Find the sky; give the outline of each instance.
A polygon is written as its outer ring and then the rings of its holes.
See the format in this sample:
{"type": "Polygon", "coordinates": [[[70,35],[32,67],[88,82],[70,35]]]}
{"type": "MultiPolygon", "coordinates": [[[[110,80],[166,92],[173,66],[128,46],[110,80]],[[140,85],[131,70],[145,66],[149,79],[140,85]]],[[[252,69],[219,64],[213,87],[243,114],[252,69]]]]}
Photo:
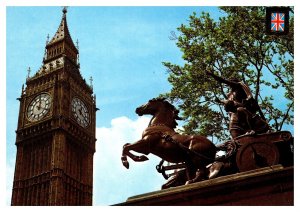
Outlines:
{"type": "MultiPolygon", "coordinates": [[[[97,98],[97,107],[101,110],[97,112],[96,125],[96,152],[94,156],[94,172],[93,205],[111,205],[125,201],[130,196],[158,190],[165,181],[161,174],[157,173],[155,166],[159,163],[160,159],[150,154],[149,160],[140,164],[129,159],[130,169],[123,167],[120,159],[122,147],[125,143],[132,143],[140,138],[150,119],[149,116],[138,117],[135,113],[135,108],[162,93],[168,92],[171,88],[167,80],[168,74],[161,62],[168,61],[177,64],[183,64],[182,55],[174,40],[168,39],[172,32],[183,23],[187,23],[188,18],[194,11],[199,14],[203,11],[211,13],[212,17],[216,18],[222,15],[216,7],[200,7],[196,6],[166,7],[68,7],[67,19],[69,30],[74,42],[78,39],[79,43],[80,65],[81,74],[87,81],[92,75],[94,92],[97,98]]],[[[24,7],[8,6],[6,10],[6,163],[6,204],[10,205],[11,193],[16,154],[15,137],[19,107],[19,102],[15,99],[20,96],[22,85],[26,80],[28,66],[32,69],[31,76],[38,70],[42,63],[47,34],[51,38],[55,34],[62,16],[62,7],[24,7]]]]}
{"type": "MultiPolygon", "coordinates": [[[[174,40],[168,39],[171,34],[182,23],[186,23],[188,18],[194,11],[198,13],[203,11],[210,12],[216,17],[220,15],[217,8],[213,7],[68,7],[67,20],[70,33],[74,42],[79,41],[80,65],[81,74],[87,81],[92,75],[94,92],[97,100],[96,105],[101,110],[97,112],[96,131],[97,142],[94,158],[94,184],[93,205],[109,205],[125,201],[130,196],[152,191],[158,190],[165,181],[161,174],[156,172],[155,166],[159,163],[160,159],[151,155],[148,162],[141,163],[130,162],[130,170],[123,167],[120,159],[122,147],[125,143],[137,141],[148,124],[150,117],[138,117],[135,113],[135,108],[162,93],[168,92],[171,87],[167,80],[168,75],[166,69],[162,64],[163,61],[170,61],[182,65],[181,53],[174,40]]],[[[7,57],[6,61],[7,111],[7,193],[7,204],[10,204],[10,199],[16,152],[15,139],[15,132],[18,118],[19,102],[15,99],[20,96],[21,88],[26,81],[28,66],[31,70],[30,77],[34,74],[42,64],[47,34],[51,37],[55,34],[62,16],[62,7],[7,7],[6,13],[7,57]]]]}

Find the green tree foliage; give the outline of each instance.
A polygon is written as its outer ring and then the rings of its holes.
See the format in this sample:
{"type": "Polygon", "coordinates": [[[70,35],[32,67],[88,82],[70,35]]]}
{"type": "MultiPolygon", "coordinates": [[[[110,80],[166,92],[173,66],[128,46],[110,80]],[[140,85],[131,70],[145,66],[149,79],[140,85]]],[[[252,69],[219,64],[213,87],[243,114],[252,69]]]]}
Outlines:
{"type": "Polygon", "coordinates": [[[167,68],[169,75],[168,79],[172,86],[171,92],[165,94],[172,102],[176,102],[185,121],[184,132],[189,133],[195,133],[215,137],[220,140],[229,139],[228,122],[228,116],[223,107],[217,102],[216,98],[223,99],[227,98],[228,88],[205,74],[207,70],[212,71],[216,74],[225,78],[238,78],[247,84],[251,89],[253,96],[258,102],[266,118],[274,130],[282,130],[283,126],[293,125],[294,79],[293,75],[294,65],[293,59],[294,55],[294,23],[293,13],[290,12],[290,33],[286,36],[265,35],[265,7],[220,7],[225,15],[217,20],[212,19],[209,13],[202,13],[198,18],[195,12],[189,18],[189,23],[178,28],[180,35],[176,37],[177,45],[183,53],[183,59],[187,62],[182,66],[168,62],[163,63],[167,68]]]}

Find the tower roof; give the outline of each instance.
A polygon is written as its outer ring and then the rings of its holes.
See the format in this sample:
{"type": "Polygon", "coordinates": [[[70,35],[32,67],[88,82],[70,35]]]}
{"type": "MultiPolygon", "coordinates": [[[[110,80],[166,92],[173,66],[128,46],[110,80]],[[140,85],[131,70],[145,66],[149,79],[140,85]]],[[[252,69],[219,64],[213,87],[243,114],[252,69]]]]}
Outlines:
{"type": "Polygon", "coordinates": [[[50,40],[46,46],[46,47],[51,46],[56,43],[64,40],[65,41],[75,50],[77,50],[77,48],[75,46],[70,34],[67,23],[67,18],[66,16],[67,10],[65,6],[62,11],[63,13],[61,21],[59,26],[55,34],[51,40],[50,40]]]}
{"type": "MultiPolygon", "coordinates": [[[[64,67],[67,62],[73,66],[72,72],[76,72],[82,77],[79,70],[80,66],[79,61],[79,49],[75,46],[70,34],[67,23],[66,14],[67,10],[65,6],[62,11],[63,13],[61,21],[57,30],[55,34],[49,42],[49,35],[47,38],[45,51],[43,59],[43,64],[37,72],[34,77],[38,77],[51,72],[55,70],[58,70],[64,67]]],[[[27,78],[30,80],[31,78],[27,78]]]]}

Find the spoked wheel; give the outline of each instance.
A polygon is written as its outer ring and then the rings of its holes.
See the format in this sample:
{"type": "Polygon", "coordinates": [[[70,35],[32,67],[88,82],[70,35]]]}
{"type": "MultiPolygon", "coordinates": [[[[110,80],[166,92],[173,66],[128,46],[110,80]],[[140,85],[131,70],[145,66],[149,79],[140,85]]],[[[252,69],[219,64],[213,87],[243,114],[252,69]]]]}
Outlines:
{"type": "Polygon", "coordinates": [[[247,171],[259,168],[266,167],[278,164],[279,160],[279,153],[278,149],[275,144],[269,142],[253,141],[255,142],[250,142],[241,146],[238,151],[237,153],[236,160],[237,165],[240,172],[245,171],[247,171]]]}

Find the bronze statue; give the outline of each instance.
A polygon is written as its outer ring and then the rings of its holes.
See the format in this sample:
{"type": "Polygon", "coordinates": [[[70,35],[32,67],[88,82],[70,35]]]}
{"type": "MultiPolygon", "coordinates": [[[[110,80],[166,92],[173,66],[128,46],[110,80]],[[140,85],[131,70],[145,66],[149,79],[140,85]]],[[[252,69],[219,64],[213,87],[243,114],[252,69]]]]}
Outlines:
{"type": "Polygon", "coordinates": [[[268,132],[270,128],[264,117],[256,100],[252,96],[250,89],[247,85],[242,82],[235,79],[228,80],[216,75],[211,72],[207,71],[206,73],[213,78],[219,82],[228,85],[231,89],[227,96],[227,100],[221,100],[217,99],[219,102],[224,104],[224,108],[229,114],[230,119],[229,128],[232,139],[242,135],[247,134],[263,133],[268,132]],[[259,112],[260,116],[255,113],[259,112]]]}
{"type": "MultiPolygon", "coordinates": [[[[149,114],[153,116],[148,126],[144,131],[141,139],[134,143],[130,144],[128,143],[124,145],[121,159],[123,164],[127,168],[129,168],[129,164],[127,160],[127,156],[133,160],[138,162],[148,160],[147,155],[151,153],[171,163],[184,163],[186,168],[186,174],[184,179],[186,179],[186,184],[196,182],[207,178],[207,170],[206,166],[214,161],[216,152],[216,147],[210,140],[203,136],[197,135],[182,135],[174,131],[174,129],[177,125],[176,120],[181,120],[178,115],[179,111],[175,107],[165,100],[160,98],[156,98],[148,101],[149,102],[137,108],[136,113],[141,116],[142,115],[149,114]],[[129,151],[133,151],[144,154],[138,157],[129,151]]],[[[182,178],[182,172],[180,172],[180,177],[182,178]]]]}
{"type": "MultiPolygon", "coordinates": [[[[143,131],[142,138],[136,142],[131,144],[127,143],[123,147],[122,155],[121,159],[124,166],[129,169],[129,164],[127,160],[127,156],[133,160],[139,162],[149,159],[145,156],[151,153],[163,159],[156,167],[157,171],[163,175],[168,180],[162,187],[162,189],[183,185],[234,173],[274,165],[280,163],[285,166],[289,166],[293,164],[293,153],[290,147],[293,143],[293,138],[290,132],[286,131],[257,134],[245,134],[236,136],[231,140],[220,145],[216,146],[206,137],[198,135],[181,135],[174,130],[177,125],[177,120],[182,120],[178,115],[179,111],[172,105],[164,99],[160,98],[154,98],[136,109],[136,114],[141,115],[149,114],[153,116],[149,123],[148,127],[143,131]],[[222,150],[227,153],[221,157],[215,157],[218,150],[222,150]],[[133,151],[144,154],[139,156],[133,154],[129,151],[133,151]],[[163,166],[164,161],[173,163],[163,166]],[[169,174],[165,172],[171,170],[176,170],[169,174]]],[[[243,98],[239,98],[235,99],[235,95],[240,97],[239,91],[233,90],[229,100],[224,100],[225,108],[232,114],[237,114],[239,123],[236,127],[244,126],[245,120],[241,118],[242,113],[249,116],[256,111],[252,107],[248,110],[246,105],[241,105],[244,103],[243,98]],[[237,106],[234,104],[242,104],[237,106]]],[[[231,123],[234,128],[235,123],[231,123]]],[[[249,118],[251,122],[253,117],[249,118]]]]}

